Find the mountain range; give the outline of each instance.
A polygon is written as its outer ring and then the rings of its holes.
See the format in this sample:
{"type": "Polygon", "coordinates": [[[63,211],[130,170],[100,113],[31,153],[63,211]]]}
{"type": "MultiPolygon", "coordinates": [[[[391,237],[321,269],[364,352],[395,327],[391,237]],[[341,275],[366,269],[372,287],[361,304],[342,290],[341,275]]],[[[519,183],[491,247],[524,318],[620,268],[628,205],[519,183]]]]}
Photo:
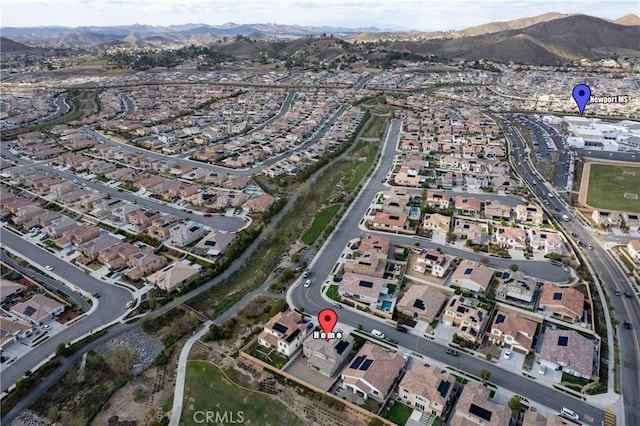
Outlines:
{"type": "Polygon", "coordinates": [[[25,53],[32,47],[98,49],[117,46],[128,47],[162,46],[171,47],[194,43],[210,46],[211,50],[243,58],[251,58],[259,52],[284,52],[288,54],[313,51],[315,59],[330,59],[343,54],[354,54],[364,57],[379,55],[379,51],[371,52],[369,43],[384,42],[384,51],[418,55],[432,55],[452,59],[462,58],[471,60],[484,59],[525,63],[545,64],[582,58],[603,58],[615,52],[636,56],[640,54],[640,17],[630,14],[613,21],[585,15],[569,15],[557,13],[548,13],[534,17],[485,24],[457,31],[423,32],[396,32],[374,28],[307,27],[294,25],[229,23],[221,25],[188,24],[163,27],[143,25],[112,27],[85,27],[73,28],[63,27],[3,28],[0,49],[2,53],[25,53]],[[336,45],[337,39],[347,41],[336,45]],[[239,36],[249,37],[251,42],[239,36]]]}

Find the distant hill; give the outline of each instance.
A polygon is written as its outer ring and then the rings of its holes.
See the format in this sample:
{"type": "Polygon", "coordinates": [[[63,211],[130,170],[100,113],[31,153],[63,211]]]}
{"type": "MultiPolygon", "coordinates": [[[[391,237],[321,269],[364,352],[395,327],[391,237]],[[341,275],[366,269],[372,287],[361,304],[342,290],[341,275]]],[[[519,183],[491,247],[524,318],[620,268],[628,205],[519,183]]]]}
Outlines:
{"type": "Polygon", "coordinates": [[[0,53],[6,54],[13,53],[24,53],[33,48],[31,47],[17,42],[5,37],[0,37],[0,53]]]}
{"type": "Polygon", "coordinates": [[[422,41],[412,43],[400,42],[391,43],[390,48],[421,54],[434,54],[449,58],[488,59],[504,62],[510,61],[537,64],[550,64],[562,59],[601,58],[614,51],[628,50],[640,53],[640,26],[620,25],[606,20],[584,15],[571,15],[566,17],[538,23],[524,28],[500,31],[476,36],[422,41]]]}
{"type": "Polygon", "coordinates": [[[640,25],[640,17],[634,14],[628,14],[615,20],[614,22],[619,24],[621,25],[625,25],[636,26],[640,25]]]}
{"type": "Polygon", "coordinates": [[[533,17],[523,18],[513,20],[504,22],[495,22],[472,27],[460,31],[461,34],[465,36],[473,36],[494,33],[502,31],[520,29],[525,28],[538,23],[551,21],[569,16],[570,15],[553,12],[533,17]]]}

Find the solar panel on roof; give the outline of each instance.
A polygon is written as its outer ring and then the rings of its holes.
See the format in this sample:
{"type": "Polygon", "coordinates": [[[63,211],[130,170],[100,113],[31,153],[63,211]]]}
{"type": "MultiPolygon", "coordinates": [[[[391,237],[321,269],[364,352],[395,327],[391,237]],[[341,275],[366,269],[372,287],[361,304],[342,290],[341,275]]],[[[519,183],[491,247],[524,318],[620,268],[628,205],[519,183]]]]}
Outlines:
{"type": "Polygon", "coordinates": [[[553,294],[553,300],[561,300],[562,298],[562,293],[558,292],[557,292],[553,294]]]}
{"type": "Polygon", "coordinates": [[[340,356],[344,351],[349,345],[349,342],[342,340],[340,340],[337,344],[335,348],[336,351],[340,356]]]}
{"type": "Polygon", "coordinates": [[[276,331],[284,334],[288,329],[287,327],[277,322],[273,325],[272,329],[276,331]]]}
{"type": "Polygon", "coordinates": [[[366,358],[366,356],[362,355],[357,357],[356,358],[352,363],[349,368],[356,369],[359,367],[366,358]]]}
{"type": "Polygon", "coordinates": [[[367,281],[360,281],[359,284],[359,286],[367,288],[372,288],[373,286],[373,282],[367,281]]]}
{"type": "Polygon", "coordinates": [[[413,304],[413,307],[423,310],[425,309],[425,306],[423,301],[419,299],[416,299],[413,304]]]}
{"type": "Polygon", "coordinates": [[[464,275],[469,275],[473,272],[473,268],[468,268],[464,271],[464,275]]]}
{"type": "Polygon", "coordinates": [[[496,318],[496,324],[499,324],[504,322],[505,318],[505,316],[501,314],[498,314],[496,318]]]}
{"type": "Polygon", "coordinates": [[[491,421],[490,420],[492,416],[492,412],[484,408],[472,403],[469,409],[469,413],[470,413],[487,421],[491,421]]]}
{"type": "Polygon", "coordinates": [[[440,395],[444,398],[447,394],[451,385],[452,384],[448,381],[441,381],[438,386],[437,390],[440,395]]]}
{"type": "Polygon", "coordinates": [[[558,346],[564,346],[566,347],[568,343],[568,337],[566,336],[560,336],[558,339],[558,346]]]}
{"type": "Polygon", "coordinates": [[[370,367],[374,360],[368,359],[364,361],[360,367],[359,370],[363,371],[367,371],[369,367],[370,367]]]}
{"type": "Polygon", "coordinates": [[[37,311],[36,310],[36,309],[30,306],[28,306],[24,309],[23,313],[28,316],[30,316],[37,311]]]}
{"type": "Polygon", "coordinates": [[[206,241],[205,241],[204,245],[210,246],[214,246],[216,245],[216,241],[208,240],[206,241]]]}
{"type": "Polygon", "coordinates": [[[292,341],[299,335],[300,331],[299,329],[296,329],[294,332],[285,339],[287,342],[291,342],[292,341]]]}

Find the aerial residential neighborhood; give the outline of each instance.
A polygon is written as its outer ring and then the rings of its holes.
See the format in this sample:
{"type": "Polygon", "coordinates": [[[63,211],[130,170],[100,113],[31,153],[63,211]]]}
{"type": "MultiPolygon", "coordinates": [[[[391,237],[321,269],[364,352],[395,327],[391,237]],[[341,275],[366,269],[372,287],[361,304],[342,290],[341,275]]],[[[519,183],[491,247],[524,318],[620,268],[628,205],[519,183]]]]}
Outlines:
{"type": "Polygon", "coordinates": [[[637,406],[640,326],[640,48],[640,21],[634,1],[526,3],[487,0],[429,5],[412,2],[178,2],[65,2],[65,7],[46,1],[3,2],[0,44],[0,422],[9,425],[271,425],[530,426],[568,425],[611,426],[640,424],[637,406]]]}

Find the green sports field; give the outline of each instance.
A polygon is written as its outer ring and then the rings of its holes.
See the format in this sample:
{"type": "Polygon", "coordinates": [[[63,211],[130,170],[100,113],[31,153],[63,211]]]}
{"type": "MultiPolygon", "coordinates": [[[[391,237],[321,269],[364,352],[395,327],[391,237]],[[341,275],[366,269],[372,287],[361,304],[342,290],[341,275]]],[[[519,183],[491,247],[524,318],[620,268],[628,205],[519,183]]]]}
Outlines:
{"type": "Polygon", "coordinates": [[[587,198],[587,204],[592,207],[601,209],[640,213],[640,167],[633,167],[613,165],[597,164],[591,164],[590,167],[587,198]],[[634,193],[638,198],[632,199],[634,193]]]}

